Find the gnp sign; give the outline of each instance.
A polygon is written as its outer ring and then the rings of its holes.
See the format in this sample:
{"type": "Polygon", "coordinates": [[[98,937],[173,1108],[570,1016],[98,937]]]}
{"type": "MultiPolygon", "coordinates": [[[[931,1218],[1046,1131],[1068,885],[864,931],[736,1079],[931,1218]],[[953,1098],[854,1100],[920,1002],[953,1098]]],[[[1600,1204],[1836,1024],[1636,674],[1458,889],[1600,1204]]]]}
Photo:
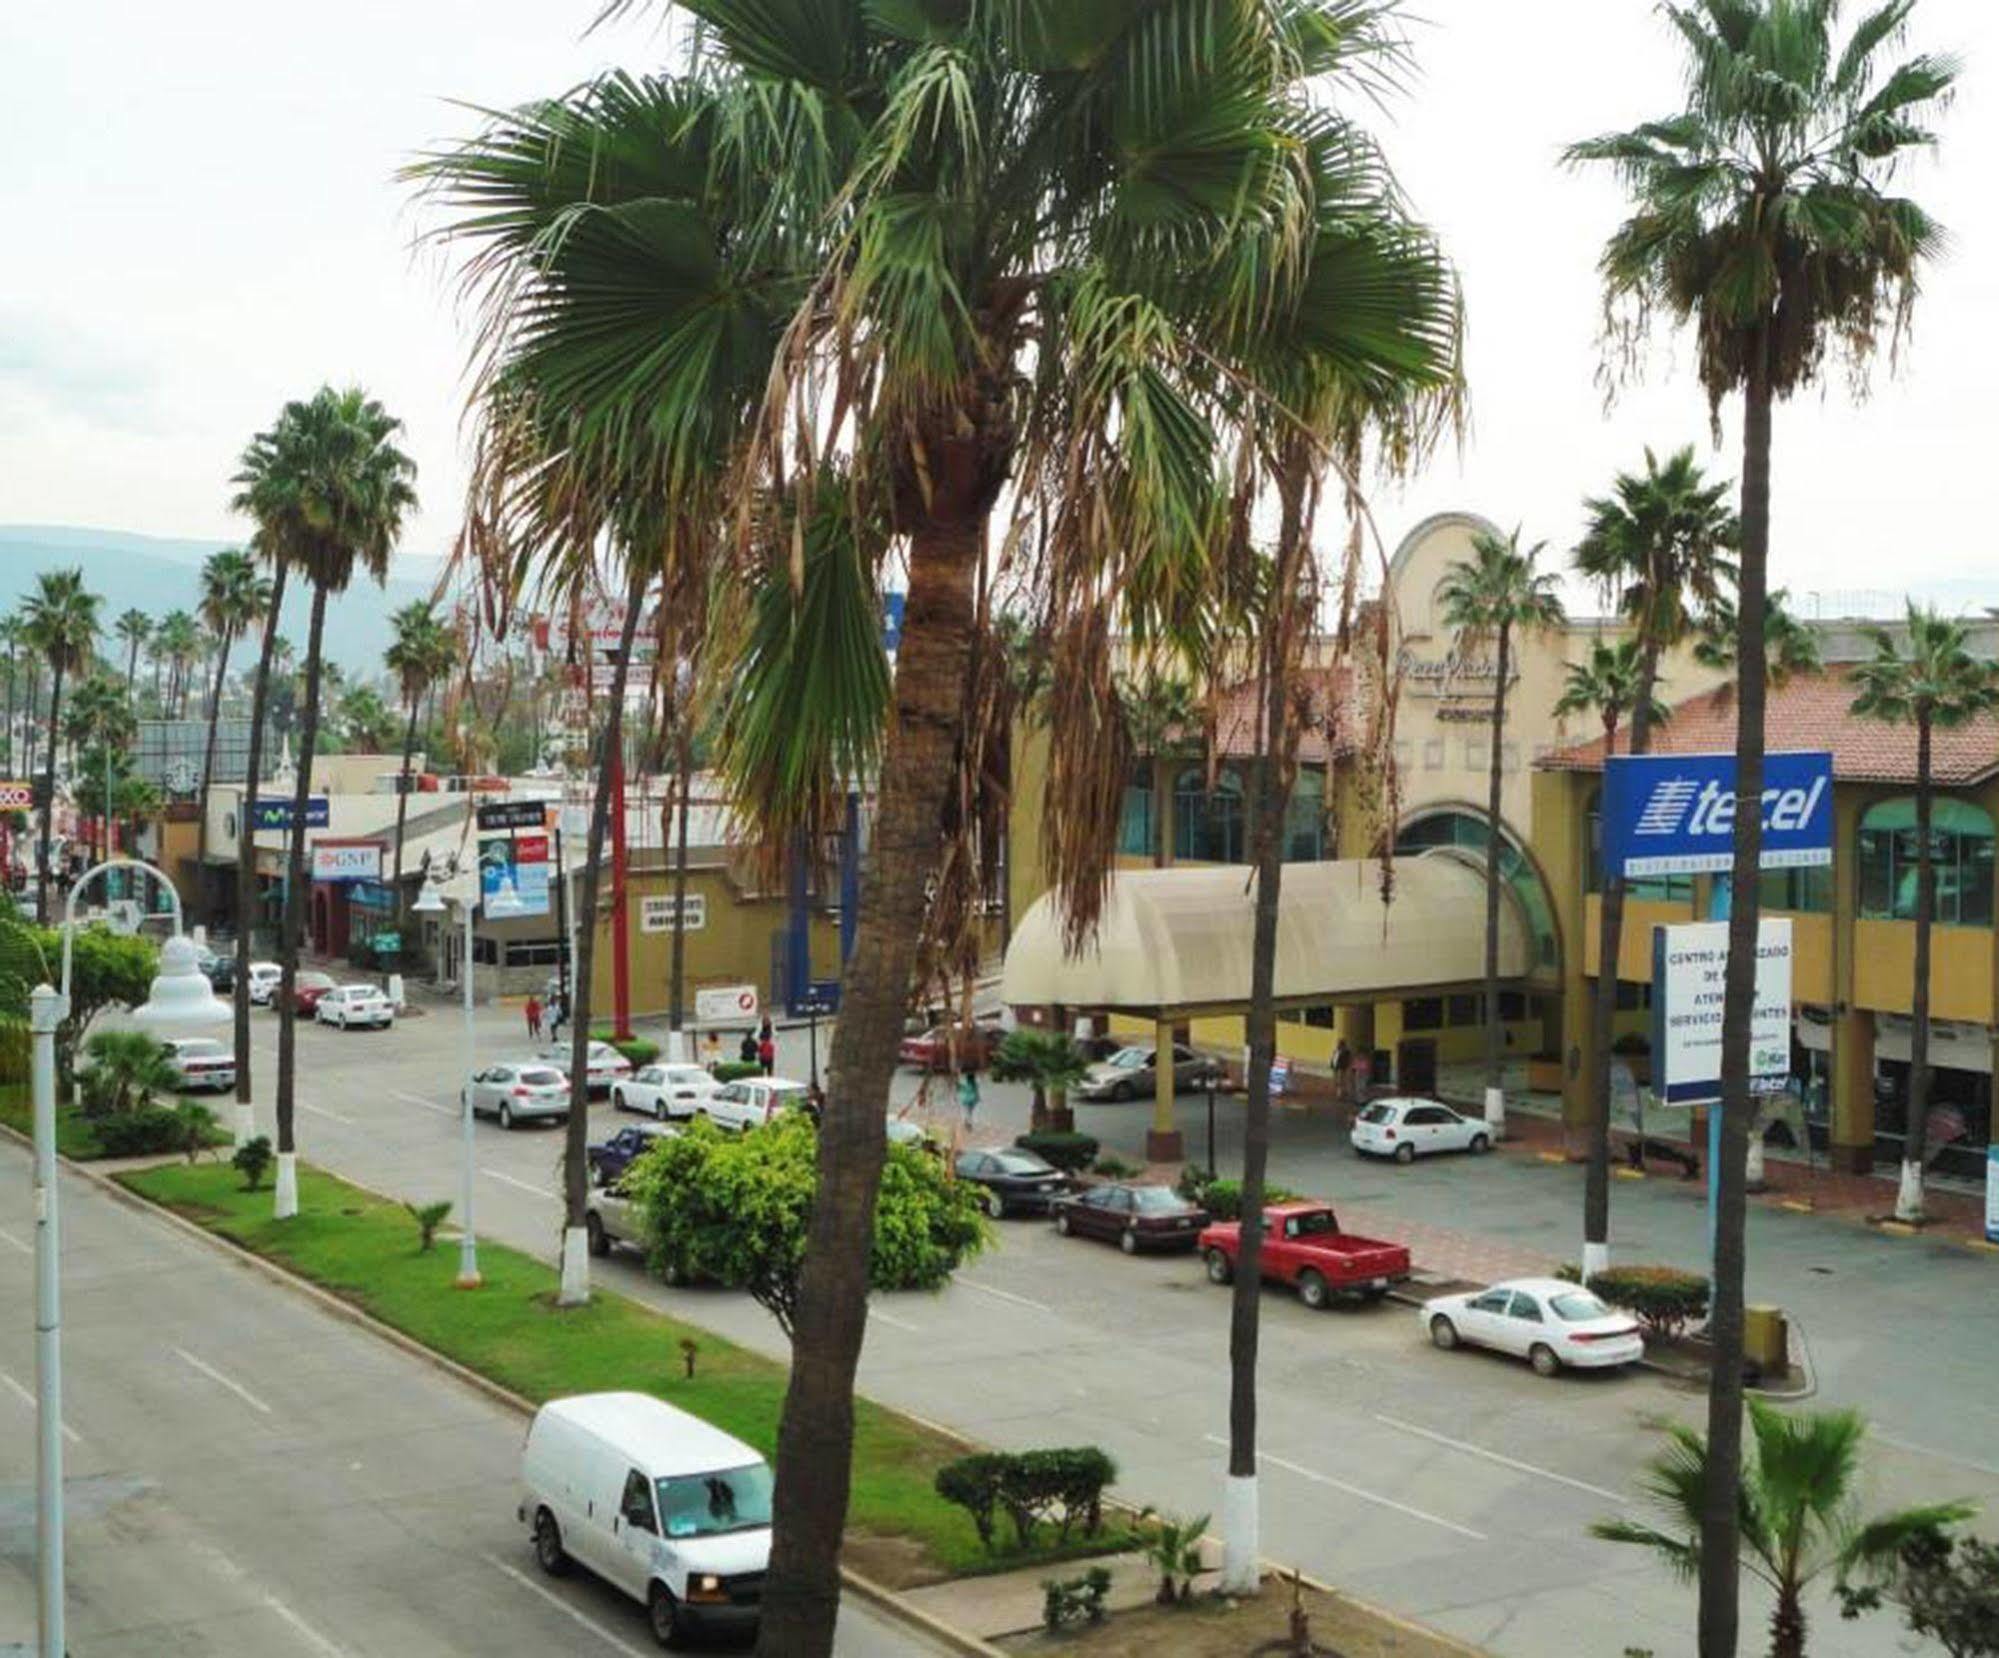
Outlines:
{"type": "MultiPolygon", "coordinates": [[[[1735,757],[1731,754],[1616,756],[1607,760],[1603,792],[1605,865],[1628,876],[1727,871],[1732,865],[1735,816],[1735,757]]],[[[1829,752],[1785,752],[1766,755],[1760,867],[1777,868],[1830,865],[1832,858],[1832,766],[1829,752]]]]}
{"type": "MultiPolygon", "coordinates": [[[[1654,930],[1652,1089],[1660,1102],[1675,1105],[1710,1103],[1720,1098],[1722,1019],[1729,925],[1726,921],[1659,927],[1654,930]]],[[[1792,921],[1787,917],[1759,920],[1755,996],[1750,1045],[1751,1092],[1780,1093],[1790,1078],[1792,921]]]]}

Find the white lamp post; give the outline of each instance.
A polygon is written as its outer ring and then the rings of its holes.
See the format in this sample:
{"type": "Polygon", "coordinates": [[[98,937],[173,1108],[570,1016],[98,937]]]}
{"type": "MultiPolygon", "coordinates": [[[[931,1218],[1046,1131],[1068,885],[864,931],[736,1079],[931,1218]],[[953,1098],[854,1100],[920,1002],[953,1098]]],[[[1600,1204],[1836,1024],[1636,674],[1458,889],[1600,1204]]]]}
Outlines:
{"type": "Polygon", "coordinates": [[[60,990],[39,984],[30,996],[34,1153],[33,1197],[36,1268],[37,1554],[39,1651],[42,1658],[65,1658],[59,1260],[56,1167],[56,1034],[69,1011],[77,901],[87,884],[112,868],[133,868],[154,877],[171,897],[175,932],[162,949],[160,967],[147,1002],[133,1012],[137,1022],[157,1035],[179,1035],[230,1021],[231,1013],[199,970],[194,946],[183,935],[179,893],[162,871],[140,860],[112,858],[85,872],[72,889],[65,906],[60,990]]]}

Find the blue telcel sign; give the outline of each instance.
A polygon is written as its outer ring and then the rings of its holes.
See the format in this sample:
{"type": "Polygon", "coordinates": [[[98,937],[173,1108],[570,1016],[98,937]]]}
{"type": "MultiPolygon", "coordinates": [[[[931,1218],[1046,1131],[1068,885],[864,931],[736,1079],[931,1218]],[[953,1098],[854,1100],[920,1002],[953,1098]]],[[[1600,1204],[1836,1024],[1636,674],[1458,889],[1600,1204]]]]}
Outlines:
{"type": "MultiPolygon", "coordinates": [[[[1603,842],[1606,868],[1630,876],[1727,871],[1732,867],[1736,764],[1734,754],[1667,755],[1613,756],[1606,763],[1603,791],[1603,842]]],[[[1832,760],[1826,751],[1772,753],[1766,756],[1762,809],[1763,839],[1759,866],[1767,869],[1829,865],[1832,860],[1832,760]]]]}

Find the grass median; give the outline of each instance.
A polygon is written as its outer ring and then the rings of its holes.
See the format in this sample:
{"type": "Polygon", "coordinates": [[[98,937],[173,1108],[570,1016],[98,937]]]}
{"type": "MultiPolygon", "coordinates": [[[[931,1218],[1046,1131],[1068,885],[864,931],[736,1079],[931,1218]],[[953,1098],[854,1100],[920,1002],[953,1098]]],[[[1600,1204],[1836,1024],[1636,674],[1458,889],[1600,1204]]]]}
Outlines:
{"type": "MultiPolygon", "coordinates": [[[[520,1251],[482,1240],[479,1251],[484,1287],[473,1293],[453,1288],[457,1251],[447,1242],[420,1253],[415,1225],[399,1203],[307,1166],[299,1169],[300,1212],[286,1223],[272,1220],[269,1189],[251,1193],[226,1165],[162,1166],[118,1175],[127,1188],[333,1292],[435,1351],[536,1402],[571,1394],[621,1388],[653,1393],[773,1455],[787,1372],[779,1363],[599,1287],[584,1308],[556,1307],[557,1271],[520,1251]],[[683,1342],[696,1344],[694,1376],[686,1376],[683,1342]]],[[[982,1550],[968,1515],[935,1495],[936,1469],[965,1453],[960,1442],[869,1401],[858,1400],[848,1552],[851,1564],[895,1588],[1102,1551],[1126,1540],[1106,1535],[1086,1547],[997,1556],[982,1550]]]]}

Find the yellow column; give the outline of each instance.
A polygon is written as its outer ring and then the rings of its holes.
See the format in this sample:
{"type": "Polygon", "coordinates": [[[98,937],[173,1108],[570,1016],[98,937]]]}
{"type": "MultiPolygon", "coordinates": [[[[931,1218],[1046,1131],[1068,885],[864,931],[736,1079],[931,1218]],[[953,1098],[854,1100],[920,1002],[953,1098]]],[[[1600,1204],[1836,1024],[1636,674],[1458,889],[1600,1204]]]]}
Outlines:
{"type": "Polygon", "coordinates": [[[1181,1161],[1184,1157],[1184,1142],[1175,1120],[1175,1071],[1173,1061],[1174,1029],[1171,1021],[1162,1019],[1155,1022],[1155,1095],[1153,1121],[1147,1135],[1147,1160],[1156,1163],[1181,1161]]]}
{"type": "Polygon", "coordinates": [[[1874,1152],[1875,1108],[1873,1067],[1875,1034],[1873,1013],[1865,1009],[1849,1009],[1833,1021],[1831,1116],[1829,1153],[1833,1165],[1844,1172],[1871,1172],[1874,1152]]]}

